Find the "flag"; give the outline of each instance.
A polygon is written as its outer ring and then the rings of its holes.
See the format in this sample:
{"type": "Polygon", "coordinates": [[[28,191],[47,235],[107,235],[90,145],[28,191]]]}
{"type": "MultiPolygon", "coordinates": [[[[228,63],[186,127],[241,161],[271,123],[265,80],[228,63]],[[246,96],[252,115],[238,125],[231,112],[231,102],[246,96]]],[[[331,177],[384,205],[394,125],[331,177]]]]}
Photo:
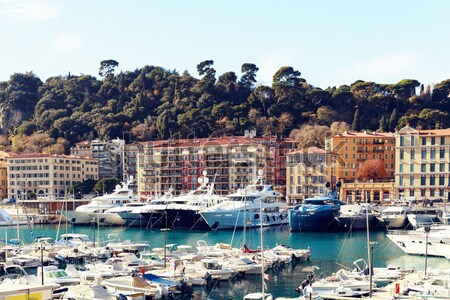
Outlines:
{"type": "Polygon", "coordinates": [[[264,289],[267,290],[268,288],[267,289],[267,285],[264,281],[264,289]]]}
{"type": "Polygon", "coordinates": [[[264,279],[269,280],[270,280],[270,275],[265,273],[264,274],[264,279]]]}
{"type": "Polygon", "coordinates": [[[176,263],[174,261],[173,266],[174,270],[176,270],[176,263]]]}

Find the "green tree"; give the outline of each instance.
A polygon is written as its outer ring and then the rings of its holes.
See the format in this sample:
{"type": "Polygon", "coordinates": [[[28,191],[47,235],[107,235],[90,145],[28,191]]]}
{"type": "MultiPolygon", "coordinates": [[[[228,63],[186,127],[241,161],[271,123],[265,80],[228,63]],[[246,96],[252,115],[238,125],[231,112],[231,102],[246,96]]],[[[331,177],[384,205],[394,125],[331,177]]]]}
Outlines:
{"type": "Polygon", "coordinates": [[[107,59],[109,60],[104,60],[100,62],[99,75],[102,77],[106,77],[113,74],[114,73],[114,69],[120,64],[118,62],[112,59],[107,59]]]}
{"type": "Polygon", "coordinates": [[[117,185],[121,183],[120,182],[117,178],[106,178],[99,180],[94,186],[94,191],[100,193],[112,193],[117,185]]]}
{"type": "Polygon", "coordinates": [[[256,82],[256,74],[259,70],[259,68],[254,64],[250,63],[246,63],[241,66],[241,72],[243,73],[241,77],[240,82],[243,86],[249,89],[253,87],[256,82]]]}
{"type": "Polygon", "coordinates": [[[359,131],[361,128],[360,126],[361,122],[361,118],[359,110],[359,108],[358,107],[355,111],[354,115],[351,129],[355,131],[359,131]]]}

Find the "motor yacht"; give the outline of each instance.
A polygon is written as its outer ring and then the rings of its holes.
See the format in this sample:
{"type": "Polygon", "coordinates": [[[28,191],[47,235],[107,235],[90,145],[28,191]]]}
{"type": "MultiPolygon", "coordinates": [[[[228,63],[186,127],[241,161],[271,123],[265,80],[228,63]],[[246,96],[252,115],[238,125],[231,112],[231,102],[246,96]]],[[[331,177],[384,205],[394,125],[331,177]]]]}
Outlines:
{"type": "Polygon", "coordinates": [[[140,202],[140,197],[134,194],[134,192],[130,186],[133,182],[132,176],[129,181],[122,183],[122,185],[116,185],[115,190],[110,194],[104,194],[104,195],[92,198],[88,204],[78,206],[74,211],[63,211],[61,212],[69,223],[76,225],[95,223],[99,223],[101,225],[109,225],[111,221],[106,219],[112,215],[104,214],[105,211],[114,207],[118,207],[127,203],[140,202]]]}
{"type": "Polygon", "coordinates": [[[287,210],[282,210],[283,207],[279,201],[282,195],[271,186],[264,183],[262,170],[259,170],[257,178],[254,183],[247,186],[243,189],[240,189],[235,193],[228,195],[226,200],[217,205],[200,210],[200,214],[205,220],[212,230],[232,229],[245,228],[243,227],[251,228],[260,227],[261,223],[263,227],[270,226],[288,224],[288,215],[287,210]],[[260,206],[262,206],[262,210],[260,212],[260,206]]]}
{"type": "Polygon", "coordinates": [[[342,205],[346,204],[338,199],[336,192],[329,192],[327,195],[304,199],[304,203],[296,205],[293,209],[289,211],[289,224],[291,232],[300,231],[322,231],[331,230],[336,226],[336,221],[334,217],[339,211],[342,205]]]}

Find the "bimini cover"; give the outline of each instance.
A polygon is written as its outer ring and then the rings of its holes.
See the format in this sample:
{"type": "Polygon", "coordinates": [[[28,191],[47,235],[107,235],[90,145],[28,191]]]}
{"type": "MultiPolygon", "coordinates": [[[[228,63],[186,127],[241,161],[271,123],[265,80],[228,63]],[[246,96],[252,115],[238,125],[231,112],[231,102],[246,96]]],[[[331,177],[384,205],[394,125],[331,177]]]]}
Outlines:
{"type": "Polygon", "coordinates": [[[142,277],[151,282],[163,285],[166,285],[170,287],[177,286],[178,286],[178,283],[175,282],[167,279],[164,279],[158,276],[153,274],[147,273],[148,274],[143,274],[142,277]]]}

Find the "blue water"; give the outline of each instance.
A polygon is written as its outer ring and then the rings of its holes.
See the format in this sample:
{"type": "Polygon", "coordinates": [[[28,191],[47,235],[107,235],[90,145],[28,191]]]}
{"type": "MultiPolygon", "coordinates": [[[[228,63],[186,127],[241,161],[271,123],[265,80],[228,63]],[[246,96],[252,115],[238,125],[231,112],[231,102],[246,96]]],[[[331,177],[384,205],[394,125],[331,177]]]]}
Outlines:
{"type": "MultiPolygon", "coordinates": [[[[278,244],[286,244],[296,248],[304,249],[310,247],[312,255],[310,261],[303,261],[296,265],[269,271],[271,278],[267,283],[269,292],[276,296],[296,297],[295,289],[308,275],[301,270],[308,266],[318,266],[323,274],[328,275],[342,268],[342,266],[353,267],[352,262],[360,258],[367,260],[368,253],[366,243],[367,239],[366,232],[339,233],[291,233],[287,226],[273,228],[263,228],[264,248],[272,247],[278,244]]],[[[370,240],[375,242],[373,253],[373,263],[375,267],[384,267],[391,264],[423,270],[426,257],[406,255],[386,237],[384,231],[370,233],[370,240]]],[[[150,242],[151,247],[164,247],[164,232],[157,230],[142,230],[138,228],[102,228],[97,232],[96,227],[82,226],[73,227],[69,225],[67,231],[77,233],[85,233],[98,240],[104,241],[108,239],[108,234],[114,233],[123,240],[142,241],[150,242]]],[[[248,276],[243,280],[221,282],[219,286],[212,288],[195,288],[193,299],[242,299],[243,294],[259,291],[261,287],[261,277],[248,276]]],[[[187,244],[195,247],[198,240],[205,240],[208,244],[212,245],[218,242],[231,243],[236,247],[243,244],[243,232],[222,231],[214,232],[167,231],[167,243],[187,244]]],[[[31,242],[33,238],[42,235],[50,236],[55,238],[59,228],[54,225],[34,226],[32,233],[28,227],[21,227],[20,232],[20,238],[26,242],[31,242]]],[[[247,245],[251,248],[260,248],[260,229],[253,229],[246,232],[247,245]]],[[[443,258],[427,257],[427,263],[429,267],[445,269],[450,269],[450,260],[443,258]]],[[[16,228],[2,228],[0,232],[0,237],[16,238],[17,234],[16,228]]],[[[66,225],[62,225],[59,229],[59,234],[66,233],[66,225]]]]}

